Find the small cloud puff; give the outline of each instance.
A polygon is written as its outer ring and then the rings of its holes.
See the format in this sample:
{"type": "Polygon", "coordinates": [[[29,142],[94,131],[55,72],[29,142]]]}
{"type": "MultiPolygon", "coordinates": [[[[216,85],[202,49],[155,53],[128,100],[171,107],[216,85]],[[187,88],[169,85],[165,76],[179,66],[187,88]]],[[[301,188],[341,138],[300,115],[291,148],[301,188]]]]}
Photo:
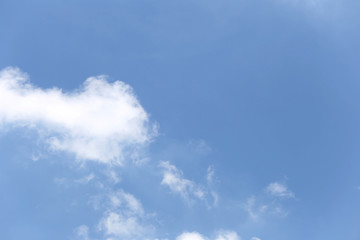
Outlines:
{"type": "MultiPolygon", "coordinates": [[[[209,238],[205,237],[199,233],[197,232],[184,232],[175,239],[178,240],[209,240],[209,238]]],[[[216,237],[214,240],[241,240],[241,239],[236,232],[232,231],[221,231],[216,237]]]]}
{"type": "Polygon", "coordinates": [[[149,117],[138,101],[130,86],[120,81],[109,83],[105,76],[89,77],[79,89],[70,93],[65,93],[59,88],[43,89],[36,87],[29,82],[28,76],[17,68],[9,67],[0,71],[0,130],[6,130],[12,127],[26,127],[37,130],[46,144],[53,150],[62,151],[74,154],[80,160],[90,160],[110,164],[121,164],[125,156],[129,156],[141,146],[149,142],[156,133],[156,129],[149,122],[149,117]]]}
{"type": "Polygon", "coordinates": [[[282,184],[278,182],[274,182],[272,183],[271,183],[266,187],[265,191],[271,195],[276,197],[287,198],[293,198],[295,197],[293,193],[289,190],[285,184],[282,184]]]}

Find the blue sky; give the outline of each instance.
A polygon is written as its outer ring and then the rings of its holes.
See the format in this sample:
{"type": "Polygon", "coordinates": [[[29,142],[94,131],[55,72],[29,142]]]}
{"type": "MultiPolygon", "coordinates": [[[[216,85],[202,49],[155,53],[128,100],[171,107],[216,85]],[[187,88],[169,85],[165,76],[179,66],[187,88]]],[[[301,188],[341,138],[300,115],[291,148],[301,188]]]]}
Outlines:
{"type": "Polygon", "coordinates": [[[357,105],[360,100],[360,31],[360,1],[311,0],[223,1],[206,0],[192,1],[147,0],[71,1],[34,1],[2,0],[0,4],[0,152],[0,239],[109,240],[262,240],[344,239],[360,240],[360,203],[360,109],[357,105]]]}

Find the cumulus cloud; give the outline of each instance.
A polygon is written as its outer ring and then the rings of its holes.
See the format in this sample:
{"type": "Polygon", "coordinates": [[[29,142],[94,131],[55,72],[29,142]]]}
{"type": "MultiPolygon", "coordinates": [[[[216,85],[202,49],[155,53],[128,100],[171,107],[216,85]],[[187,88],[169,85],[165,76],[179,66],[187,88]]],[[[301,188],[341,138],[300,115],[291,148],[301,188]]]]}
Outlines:
{"type": "Polygon", "coordinates": [[[130,239],[128,240],[148,239],[153,234],[154,228],[148,221],[149,215],[146,214],[140,201],[134,196],[122,190],[111,192],[105,196],[105,199],[98,199],[101,204],[97,206],[97,209],[102,208],[103,210],[103,215],[98,224],[98,230],[103,234],[105,239],[130,239]]]}
{"type": "MultiPolygon", "coordinates": [[[[209,240],[209,238],[205,237],[204,236],[197,232],[184,232],[175,239],[178,240],[209,240]]],[[[217,237],[212,239],[216,240],[241,240],[241,239],[236,232],[232,231],[222,231],[216,236],[217,237]]]]}
{"type": "Polygon", "coordinates": [[[176,240],[205,240],[205,238],[200,234],[196,232],[187,232],[183,233],[176,238],[176,240]]]}
{"type": "Polygon", "coordinates": [[[80,160],[91,160],[109,164],[121,164],[125,156],[130,155],[137,149],[149,142],[156,133],[154,126],[149,123],[149,116],[140,104],[131,87],[120,81],[109,83],[105,76],[89,77],[80,88],[72,92],[66,93],[59,88],[43,89],[37,87],[30,83],[28,76],[17,68],[8,67],[0,71],[0,129],[4,131],[12,127],[26,127],[37,130],[51,149],[72,153],[80,160]]]}
{"type": "Polygon", "coordinates": [[[286,185],[278,182],[272,182],[274,183],[270,183],[266,188],[265,191],[273,196],[277,197],[286,198],[293,198],[295,197],[293,193],[288,189],[286,185]]]}
{"type": "Polygon", "coordinates": [[[128,217],[120,213],[113,212],[109,212],[102,218],[99,224],[99,230],[104,232],[106,236],[111,237],[115,239],[139,239],[147,233],[147,228],[140,224],[138,218],[132,216],[128,217]]]}

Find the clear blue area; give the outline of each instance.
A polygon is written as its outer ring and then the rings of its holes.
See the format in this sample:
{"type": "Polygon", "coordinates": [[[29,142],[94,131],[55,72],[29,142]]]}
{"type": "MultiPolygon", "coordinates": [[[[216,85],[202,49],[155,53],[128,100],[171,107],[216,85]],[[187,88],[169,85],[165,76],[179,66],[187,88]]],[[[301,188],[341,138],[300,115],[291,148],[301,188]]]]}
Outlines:
{"type": "MultiPolygon", "coordinates": [[[[344,239],[360,240],[360,132],[360,2],[353,0],[338,1],[318,0],[321,6],[280,0],[253,1],[176,0],[40,1],[1,0],[0,5],[0,67],[17,66],[29,74],[33,83],[42,88],[57,86],[69,92],[79,87],[87,77],[102,74],[109,75],[111,80],[121,80],[132,86],[143,107],[160,126],[160,134],[148,148],[150,163],[145,167],[130,166],[116,169],[122,181],[114,186],[129,192],[141,200],[146,211],[156,213],[155,225],[159,237],[173,239],[184,231],[196,231],[211,237],[215,230],[226,229],[237,231],[244,240],[256,236],[264,240],[344,239]],[[209,209],[200,200],[191,206],[160,184],[162,177],[158,169],[158,161],[169,161],[183,171],[185,177],[204,185],[207,166],[214,166],[219,200],[218,206],[209,209]],[[249,197],[263,195],[265,186],[274,181],[285,182],[296,197],[280,203],[289,212],[286,217],[265,215],[261,221],[251,221],[243,207],[249,197]],[[212,149],[204,152],[197,151],[191,143],[203,141],[212,149]]],[[[36,162],[31,160],[31,154],[37,151],[36,134],[30,130],[16,129],[0,134],[0,239],[9,240],[73,239],[75,228],[82,224],[94,227],[103,213],[93,210],[88,199],[99,191],[92,185],[60,186],[54,182],[55,178],[80,178],[91,172],[101,174],[107,167],[89,163],[83,168],[75,165],[69,155],[58,153],[36,162]]]]}

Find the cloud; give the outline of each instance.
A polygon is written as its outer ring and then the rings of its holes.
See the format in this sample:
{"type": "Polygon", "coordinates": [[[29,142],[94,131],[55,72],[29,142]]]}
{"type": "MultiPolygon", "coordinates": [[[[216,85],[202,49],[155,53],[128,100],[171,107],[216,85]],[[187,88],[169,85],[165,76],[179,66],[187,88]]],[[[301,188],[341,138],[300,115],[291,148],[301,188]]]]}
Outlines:
{"type": "Polygon", "coordinates": [[[244,209],[248,212],[248,213],[251,220],[256,222],[259,221],[263,221],[265,217],[270,216],[274,216],[283,218],[287,216],[288,215],[288,211],[282,206],[282,204],[277,201],[265,201],[260,198],[257,198],[253,196],[247,199],[244,209]]]}
{"type": "Polygon", "coordinates": [[[172,192],[176,193],[181,195],[182,198],[189,202],[193,199],[195,198],[204,200],[205,198],[205,191],[199,186],[192,181],[188,180],[189,179],[184,178],[183,173],[173,165],[172,165],[168,162],[160,162],[160,165],[163,169],[164,170],[163,174],[163,178],[161,184],[168,186],[172,192]]]}
{"type": "Polygon", "coordinates": [[[78,238],[78,239],[85,240],[89,240],[89,230],[88,226],[84,225],[79,226],[76,230],[76,234],[78,238]]]}
{"type": "MultiPolygon", "coordinates": [[[[184,232],[175,239],[178,240],[207,240],[210,238],[205,237],[199,233],[197,232],[184,232]]],[[[232,231],[222,231],[213,239],[216,240],[241,240],[241,239],[236,232],[232,231]]]]}
{"type": "Polygon", "coordinates": [[[264,191],[268,196],[265,196],[265,194],[261,194],[260,196],[252,196],[248,198],[244,207],[245,211],[249,213],[248,214],[251,220],[256,221],[263,220],[264,217],[270,215],[280,217],[285,217],[288,215],[288,211],[283,207],[283,200],[296,198],[295,197],[294,193],[288,189],[286,185],[278,182],[272,182],[266,187],[264,191]]]}
{"type": "Polygon", "coordinates": [[[90,174],[74,181],[77,183],[82,184],[86,184],[88,183],[95,178],[95,175],[92,173],[90,173],[90,174]]]}
{"type": "Polygon", "coordinates": [[[209,166],[207,170],[207,175],[206,177],[208,185],[213,185],[214,178],[215,172],[215,171],[213,166],[209,166]]]}
{"type": "Polygon", "coordinates": [[[147,228],[140,224],[138,218],[134,216],[124,216],[123,214],[114,212],[108,212],[102,219],[99,224],[99,230],[104,232],[106,236],[111,237],[118,239],[141,239],[142,235],[146,235],[147,228]]]}
{"type": "Polygon", "coordinates": [[[252,237],[251,240],[261,240],[261,239],[256,237],[252,237]]]}
{"type": "Polygon", "coordinates": [[[271,183],[266,187],[265,192],[266,192],[271,195],[276,197],[285,198],[293,198],[295,197],[293,193],[289,190],[285,184],[282,184],[278,182],[274,182],[272,183],[271,183]]]}
{"type": "Polygon", "coordinates": [[[187,232],[183,233],[176,238],[176,240],[205,240],[205,238],[200,234],[196,232],[187,232]]]}
{"type": "Polygon", "coordinates": [[[116,240],[120,239],[137,240],[150,239],[149,237],[154,233],[154,227],[147,221],[154,216],[146,214],[140,201],[134,196],[122,190],[117,191],[113,191],[103,196],[96,196],[96,205],[95,209],[103,212],[102,218],[98,221],[97,230],[103,235],[104,239],[111,239],[116,240]]]}
{"type": "Polygon", "coordinates": [[[236,232],[232,231],[224,231],[220,233],[219,234],[215,240],[241,240],[241,239],[236,232]]]}
{"type": "Polygon", "coordinates": [[[41,89],[31,84],[27,75],[17,68],[9,67],[0,71],[0,130],[4,131],[16,127],[27,127],[36,130],[50,149],[75,154],[78,160],[90,160],[110,164],[122,164],[125,156],[129,156],[143,145],[149,143],[156,133],[155,126],[149,123],[149,116],[140,104],[131,87],[120,81],[109,83],[105,76],[89,77],[78,90],[66,93],[59,88],[41,89]]]}
{"type": "Polygon", "coordinates": [[[182,171],[177,168],[173,165],[166,161],[160,162],[160,166],[163,170],[163,178],[161,182],[162,185],[166,185],[172,192],[178,194],[188,203],[193,203],[196,199],[204,201],[209,209],[217,205],[219,200],[219,196],[217,192],[213,188],[213,180],[215,172],[214,168],[212,166],[208,167],[206,176],[207,186],[200,185],[190,180],[185,178],[182,171]]]}
{"type": "Polygon", "coordinates": [[[110,194],[109,193],[110,204],[111,208],[115,208],[114,209],[118,208],[125,209],[125,211],[129,213],[127,214],[134,215],[143,216],[144,212],[142,205],[139,200],[138,200],[131,194],[125,192],[121,190],[118,191],[110,194]]]}
{"type": "Polygon", "coordinates": [[[248,198],[244,208],[248,213],[251,220],[255,221],[259,220],[262,215],[269,209],[268,205],[262,205],[258,206],[256,202],[256,199],[253,195],[252,197],[248,198]]]}

